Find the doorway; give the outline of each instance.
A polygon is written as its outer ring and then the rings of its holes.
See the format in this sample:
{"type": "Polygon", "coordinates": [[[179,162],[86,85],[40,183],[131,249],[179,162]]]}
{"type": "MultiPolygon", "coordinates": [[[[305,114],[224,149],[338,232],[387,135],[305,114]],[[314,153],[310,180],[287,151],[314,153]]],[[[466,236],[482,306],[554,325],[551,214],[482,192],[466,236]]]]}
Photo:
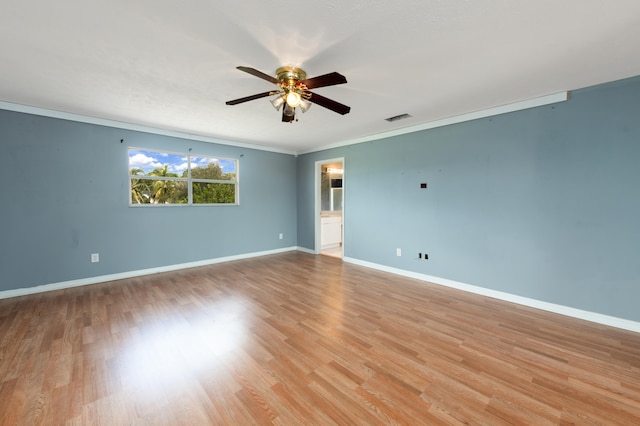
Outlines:
{"type": "Polygon", "coordinates": [[[344,194],[345,182],[344,177],[345,173],[344,158],[336,158],[316,162],[315,173],[315,196],[315,253],[340,258],[344,256],[344,211],[345,204],[344,194]]]}

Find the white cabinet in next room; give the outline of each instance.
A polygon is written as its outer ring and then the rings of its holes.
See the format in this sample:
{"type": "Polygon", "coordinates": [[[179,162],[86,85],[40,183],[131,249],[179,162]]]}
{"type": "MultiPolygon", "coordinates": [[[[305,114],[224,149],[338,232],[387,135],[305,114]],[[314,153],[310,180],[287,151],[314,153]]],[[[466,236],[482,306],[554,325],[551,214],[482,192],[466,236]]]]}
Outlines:
{"type": "Polygon", "coordinates": [[[327,217],[321,217],[321,248],[327,248],[338,247],[342,241],[342,216],[329,216],[327,217]]]}

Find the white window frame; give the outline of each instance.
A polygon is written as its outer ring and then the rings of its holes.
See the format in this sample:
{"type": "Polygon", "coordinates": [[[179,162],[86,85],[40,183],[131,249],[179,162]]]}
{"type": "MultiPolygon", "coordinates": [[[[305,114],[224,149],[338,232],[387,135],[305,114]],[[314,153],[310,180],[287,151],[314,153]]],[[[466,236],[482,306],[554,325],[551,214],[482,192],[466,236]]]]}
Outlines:
{"type": "Polygon", "coordinates": [[[191,152],[187,153],[153,149],[134,147],[127,147],[128,194],[129,204],[130,207],[152,207],[163,206],[167,207],[180,206],[237,206],[240,204],[239,197],[239,169],[240,165],[238,159],[222,157],[211,155],[205,155],[195,154],[191,152]],[[140,175],[131,175],[131,150],[153,153],[182,156],[186,158],[187,164],[187,177],[173,177],[140,175]],[[139,180],[159,181],[186,182],[187,186],[187,203],[134,203],[132,197],[132,187],[134,179],[139,180]],[[214,160],[218,162],[226,161],[233,162],[235,167],[235,179],[231,180],[213,179],[192,178],[192,158],[205,158],[214,160]],[[234,191],[235,199],[233,203],[193,203],[193,183],[216,183],[234,186],[234,191]]]}

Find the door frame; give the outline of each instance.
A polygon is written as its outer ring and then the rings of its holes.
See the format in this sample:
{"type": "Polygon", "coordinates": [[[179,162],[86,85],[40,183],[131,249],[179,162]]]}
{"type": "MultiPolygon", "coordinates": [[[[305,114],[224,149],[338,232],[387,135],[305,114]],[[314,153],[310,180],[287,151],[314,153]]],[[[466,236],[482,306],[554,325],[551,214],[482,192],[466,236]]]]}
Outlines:
{"type": "Polygon", "coordinates": [[[344,175],[346,170],[345,158],[341,157],[315,161],[315,167],[314,174],[315,178],[314,189],[315,193],[314,196],[315,200],[314,213],[314,254],[321,254],[321,169],[323,165],[338,162],[342,163],[343,174],[343,184],[342,219],[342,256],[344,259],[344,249],[345,245],[344,234],[344,227],[345,209],[346,179],[344,179],[344,175]]]}

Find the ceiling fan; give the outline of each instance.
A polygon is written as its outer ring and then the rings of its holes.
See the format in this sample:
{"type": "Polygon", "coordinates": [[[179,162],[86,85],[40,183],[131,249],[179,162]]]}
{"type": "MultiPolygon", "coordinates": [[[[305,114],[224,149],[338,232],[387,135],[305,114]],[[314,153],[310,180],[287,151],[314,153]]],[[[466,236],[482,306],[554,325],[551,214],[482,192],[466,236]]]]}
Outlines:
{"type": "Polygon", "coordinates": [[[346,83],[346,78],[341,74],[334,72],[307,79],[305,70],[295,67],[281,67],[277,69],[274,77],[250,67],[238,66],[237,69],[263,79],[277,85],[278,89],[257,94],[225,102],[229,105],[234,105],[269,96],[276,96],[270,101],[276,110],[282,109],[282,122],[294,122],[296,107],[304,113],[309,109],[312,102],[342,115],[350,113],[350,107],[312,92],[308,89],[312,89],[346,83]]]}

